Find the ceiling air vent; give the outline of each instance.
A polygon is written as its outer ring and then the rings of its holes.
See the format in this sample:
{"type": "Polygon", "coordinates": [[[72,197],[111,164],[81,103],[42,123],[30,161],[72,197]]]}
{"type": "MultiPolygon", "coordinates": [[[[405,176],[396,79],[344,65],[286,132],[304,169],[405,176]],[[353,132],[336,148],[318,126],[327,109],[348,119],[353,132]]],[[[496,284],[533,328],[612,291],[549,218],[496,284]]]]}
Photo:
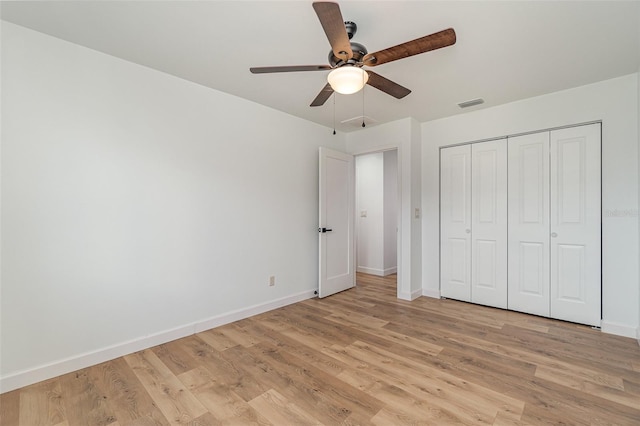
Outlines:
{"type": "Polygon", "coordinates": [[[475,99],[459,103],[458,104],[459,107],[462,108],[467,108],[472,106],[479,105],[484,103],[484,101],[482,98],[479,98],[475,99]]]}

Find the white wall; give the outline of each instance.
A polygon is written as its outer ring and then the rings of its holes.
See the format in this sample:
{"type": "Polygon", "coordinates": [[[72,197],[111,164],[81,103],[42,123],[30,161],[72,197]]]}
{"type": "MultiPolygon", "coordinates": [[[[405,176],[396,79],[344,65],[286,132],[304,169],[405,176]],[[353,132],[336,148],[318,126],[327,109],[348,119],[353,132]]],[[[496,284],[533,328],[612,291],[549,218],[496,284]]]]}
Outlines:
{"type": "Polygon", "coordinates": [[[400,299],[411,300],[421,295],[420,242],[420,220],[413,217],[414,208],[420,208],[420,193],[419,189],[420,177],[420,127],[414,119],[407,118],[401,120],[372,127],[346,135],[347,151],[353,154],[360,154],[397,148],[399,163],[399,197],[400,209],[398,239],[398,285],[397,294],[400,299]]]}
{"type": "Polygon", "coordinates": [[[383,276],[384,272],[384,195],[383,191],[384,181],[384,157],[383,152],[356,156],[356,205],[357,271],[383,276]]]}
{"type": "Polygon", "coordinates": [[[640,318],[638,303],[640,292],[638,264],[639,248],[638,213],[638,74],[622,77],[547,95],[425,123],[422,126],[422,201],[424,212],[423,247],[423,289],[425,294],[437,295],[439,279],[438,209],[439,147],[454,144],[580,123],[602,120],[603,240],[603,331],[634,337],[640,318]]]}
{"type": "Polygon", "coordinates": [[[386,151],[356,156],[356,215],[357,271],[381,276],[385,276],[397,272],[397,240],[396,236],[397,222],[397,150],[386,151]]]}
{"type": "Polygon", "coordinates": [[[312,296],[317,286],[318,145],[345,150],[345,135],[332,136],[330,129],[152,70],[4,22],[2,26],[2,139],[1,188],[2,192],[1,383],[3,391],[82,367],[254,313],[312,296]],[[276,275],[276,287],[268,287],[268,276],[276,275]]]}
{"type": "Polygon", "coordinates": [[[386,275],[397,271],[397,236],[398,214],[398,161],[397,150],[390,150],[383,153],[383,171],[384,177],[383,190],[384,194],[383,207],[383,212],[384,256],[384,270],[386,275]]]}

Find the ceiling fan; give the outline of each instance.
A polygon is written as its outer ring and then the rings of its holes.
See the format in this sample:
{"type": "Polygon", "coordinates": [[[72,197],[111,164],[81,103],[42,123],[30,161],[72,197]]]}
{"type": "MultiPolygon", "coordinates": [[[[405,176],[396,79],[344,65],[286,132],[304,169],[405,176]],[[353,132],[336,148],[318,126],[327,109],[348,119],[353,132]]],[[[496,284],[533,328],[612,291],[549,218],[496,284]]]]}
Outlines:
{"type": "Polygon", "coordinates": [[[398,99],[406,96],[412,91],[372,71],[363,71],[362,66],[372,67],[452,45],[457,41],[455,31],[451,28],[388,48],[370,54],[362,44],[350,41],[357,30],[356,23],[349,21],[344,21],[338,4],[331,2],[314,2],[313,6],[328,39],[332,49],[329,54],[329,65],[312,65],[257,67],[249,68],[252,74],[305,71],[313,71],[332,70],[328,77],[328,82],[309,106],[313,107],[323,105],[334,91],[343,94],[350,94],[358,91],[368,84],[398,99]]]}

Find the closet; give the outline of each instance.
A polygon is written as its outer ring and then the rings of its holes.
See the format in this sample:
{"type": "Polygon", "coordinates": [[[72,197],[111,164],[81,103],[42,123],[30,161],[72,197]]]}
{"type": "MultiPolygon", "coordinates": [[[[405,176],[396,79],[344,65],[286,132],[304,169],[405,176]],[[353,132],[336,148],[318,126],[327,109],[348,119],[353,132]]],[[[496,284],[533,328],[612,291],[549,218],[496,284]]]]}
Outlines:
{"type": "Polygon", "coordinates": [[[590,124],[441,149],[441,296],[449,298],[598,326],[601,318],[601,193],[600,124],[590,124]]]}

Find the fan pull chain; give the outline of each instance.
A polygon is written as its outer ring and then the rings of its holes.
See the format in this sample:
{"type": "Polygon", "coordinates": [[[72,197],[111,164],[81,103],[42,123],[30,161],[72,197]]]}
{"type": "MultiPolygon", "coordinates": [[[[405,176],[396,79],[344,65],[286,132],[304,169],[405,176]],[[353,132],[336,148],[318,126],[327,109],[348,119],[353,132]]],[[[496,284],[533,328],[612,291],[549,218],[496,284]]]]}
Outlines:
{"type": "Polygon", "coordinates": [[[336,95],[334,91],[333,96],[333,135],[336,135],[335,125],[336,109],[336,95]]]}
{"type": "Polygon", "coordinates": [[[362,126],[364,129],[365,125],[365,85],[366,85],[364,77],[364,72],[362,75],[363,84],[362,93],[363,93],[362,98],[362,126]]]}

